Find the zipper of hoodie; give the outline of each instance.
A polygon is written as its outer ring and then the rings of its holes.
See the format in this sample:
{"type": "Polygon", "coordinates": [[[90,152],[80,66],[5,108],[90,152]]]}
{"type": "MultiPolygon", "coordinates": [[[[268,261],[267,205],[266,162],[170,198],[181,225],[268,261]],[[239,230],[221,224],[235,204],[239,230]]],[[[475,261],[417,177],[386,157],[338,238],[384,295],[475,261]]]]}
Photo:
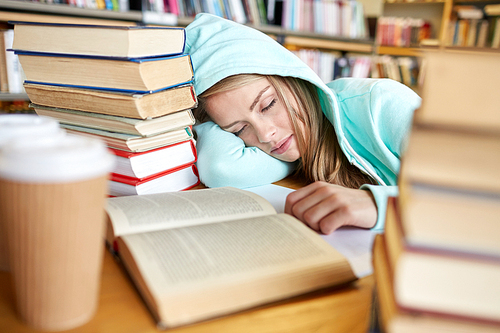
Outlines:
{"type": "Polygon", "coordinates": [[[359,162],[368,174],[370,176],[376,180],[382,185],[387,186],[385,182],[381,179],[371,167],[370,165],[369,165],[356,153],[347,140],[344,140],[344,143],[348,150],[355,159],[355,162],[359,162]]]}
{"type": "MultiPolygon", "coordinates": [[[[371,167],[371,166],[364,161],[355,151],[350,145],[347,139],[346,140],[342,133],[343,140],[342,141],[353,158],[354,156],[354,162],[359,162],[364,169],[367,174],[379,182],[382,186],[388,186],[378,175],[371,167]]],[[[332,99],[334,106],[332,111],[333,117],[340,125],[340,121],[338,118],[338,113],[337,116],[333,110],[340,110],[339,107],[337,97],[332,99]]],[[[358,164],[355,166],[359,168],[358,164]]],[[[332,122],[332,126],[334,126],[332,122]]],[[[340,145],[340,139],[339,142],[340,145]]]]}

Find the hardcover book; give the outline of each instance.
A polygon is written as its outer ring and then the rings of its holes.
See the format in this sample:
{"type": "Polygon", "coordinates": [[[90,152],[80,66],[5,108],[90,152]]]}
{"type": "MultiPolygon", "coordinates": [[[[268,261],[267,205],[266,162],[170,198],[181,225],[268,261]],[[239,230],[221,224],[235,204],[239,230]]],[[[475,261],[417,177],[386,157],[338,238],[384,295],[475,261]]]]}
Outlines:
{"type": "Polygon", "coordinates": [[[452,127],[472,131],[487,131],[499,133],[500,125],[500,113],[497,108],[500,103],[500,95],[497,90],[500,80],[500,52],[481,52],[477,51],[463,52],[444,52],[430,49],[424,51],[423,55],[425,60],[425,74],[422,89],[422,105],[415,113],[415,121],[419,124],[440,127],[452,127]]]}
{"type": "Polygon", "coordinates": [[[396,302],[394,294],[394,288],[392,274],[389,265],[386,240],[384,235],[376,235],[373,247],[373,264],[374,276],[376,281],[375,296],[375,304],[380,331],[387,333],[405,333],[438,332],[442,333],[449,332],[474,333],[494,333],[500,330],[498,325],[457,317],[444,316],[436,314],[410,311],[401,308],[396,302]]]}
{"type": "Polygon", "coordinates": [[[47,107],[34,104],[29,104],[38,115],[51,117],[57,119],[61,124],[65,124],[92,128],[106,131],[143,136],[151,136],[193,125],[195,122],[194,117],[190,109],[173,113],[160,117],[149,119],[138,119],[100,114],[66,109],[47,107]]]}
{"type": "Polygon", "coordinates": [[[177,27],[126,26],[66,24],[58,23],[16,22],[11,22],[14,26],[15,39],[12,47],[14,50],[60,54],[77,54],[95,56],[120,57],[134,58],[175,55],[183,53],[185,42],[185,32],[183,28],[177,27]]]}
{"type": "Polygon", "coordinates": [[[200,182],[197,169],[195,164],[191,163],[190,164],[167,170],[149,177],[139,178],[130,177],[114,173],[111,174],[111,178],[109,181],[109,195],[117,197],[120,196],[139,195],[160,193],[167,192],[176,192],[189,189],[199,184],[200,182]]]}
{"type": "Polygon", "coordinates": [[[116,149],[110,148],[111,152],[115,154],[116,165],[113,172],[115,173],[134,178],[143,178],[147,177],[196,162],[197,158],[197,153],[194,140],[189,140],[173,144],[144,152],[134,153],[116,149]]]}
{"type": "Polygon", "coordinates": [[[408,145],[403,154],[399,179],[411,185],[412,183],[446,187],[454,189],[460,189],[500,194],[500,177],[498,177],[498,171],[500,167],[500,135],[495,133],[481,132],[456,131],[443,128],[427,127],[414,125],[409,136],[408,145]]]}
{"type": "Polygon", "coordinates": [[[107,212],[109,216],[108,241],[117,243],[118,254],[158,324],[159,328],[171,328],[211,319],[323,288],[342,285],[356,279],[346,258],[333,248],[314,231],[288,214],[277,214],[272,205],[261,197],[251,192],[233,188],[225,187],[137,196],[126,196],[108,199],[107,212]]]}
{"type": "Polygon", "coordinates": [[[84,127],[64,124],[59,125],[70,133],[88,136],[100,139],[106,143],[108,147],[133,152],[141,152],[188,140],[193,138],[192,128],[190,126],[147,137],[120,133],[88,128],[84,127]]]}
{"type": "MultiPolygon", "coordinates": [[[[471,237],[475,238],[476,246],[471,246],[471,241],[464,245],[457,242],[455,248],[450,243],[450,238],[439,234],[448,231],[456,236],[465,233],[435,226],[434,231],[435,240],[432,239],[432,231],[427,233],[430,243],[421,242],[417,243],[409,242],[407,234],[414,234],[407,226],[399,212],[395,198],[389,198],[386,221],[386,249],[394,285],[394,297],[398,306],[409,311],[415,311],[439,314],[443,316],[467,318],[471,320],[500,324],[500,260],[499,245],[494,243],[498,238],[498,227],[494,225],[491,229],[481,230],[478,237],[473,231],[481,227],[469,228],[471,237]],[[482,237],[488,230],[494,236],[482,237]],[[482,238],[486,244],[477,244],[482,238]],[[491,248],[487,251],[488,243],[491,248]]],[[[456,224],[455,229],[463,227],[456,224]]]]}
{"type": "Polygon", "coordinates": [[[16,52],[25,74],[27,83],[47,84],[85,88],[90,88],[104,90],[134,92],[155,92],[189,83],[193,80],[193,70],[190,56],[186,54],[176,56],[141,59],[137,58],[125,59],[116,58],[88,57],[77,55],[56,56],[39,53],[16,52]]]}
{"type": "Polygon", "coordinates": [[[150,117],[154,118],[179,111],[193,108],[197,106],[197,98],[191,83],[164,90],[154,93],[132,93],[70,87],[41,84],[24,83],[24,87],[31,101],[35,104],[52,107],[125,117],[143,119],[150,117]]]}

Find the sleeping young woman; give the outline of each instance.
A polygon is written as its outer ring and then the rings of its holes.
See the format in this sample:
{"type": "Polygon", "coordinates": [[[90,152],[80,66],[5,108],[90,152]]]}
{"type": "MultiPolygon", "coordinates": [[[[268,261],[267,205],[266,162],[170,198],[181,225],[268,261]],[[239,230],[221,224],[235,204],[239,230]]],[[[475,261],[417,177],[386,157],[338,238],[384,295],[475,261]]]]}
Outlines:
{"type": "Polygon", "coordinates": [[[398,194],[397,181],[401,156],[411,124],[414,110],[420,106],[421,98],[405,85],[389,79],[338,79],[326,84],[299,58],[268,36],[256,30],[210,14],[199,14],[186,29],[186,53],[191,55],[194,71],[194,86],[200,102],[194,114],[199,123],[194,127],[197,134],[198,166],[201,181],[208,187],[233,186],[242,188],[272,183],[296,171],[311,184],[289,194],[285,206],[285,212],[293,215],[313,229],[327,235],[343,225],[383,230],[387,198],[398,194]]]}

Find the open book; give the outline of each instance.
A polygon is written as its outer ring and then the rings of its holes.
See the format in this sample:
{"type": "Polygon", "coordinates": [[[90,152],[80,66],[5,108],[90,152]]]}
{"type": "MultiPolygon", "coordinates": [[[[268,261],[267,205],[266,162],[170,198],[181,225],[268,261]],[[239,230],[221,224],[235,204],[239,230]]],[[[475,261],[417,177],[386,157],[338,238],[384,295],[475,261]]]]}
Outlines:
{"type": "Polygon", "coordinates": [[[267,303],[287,298],[322,288],[346,283],[356,279],[347,260],[326,242],[318,234],[290,215],[277,213],[269,202],[252,192],[228,187],[146,195],[108,198],[107,212],[109,216],[108,241],[116,242],[119,255],[131,277],[161,328],[180,326],[225,315],[267,303]]]}

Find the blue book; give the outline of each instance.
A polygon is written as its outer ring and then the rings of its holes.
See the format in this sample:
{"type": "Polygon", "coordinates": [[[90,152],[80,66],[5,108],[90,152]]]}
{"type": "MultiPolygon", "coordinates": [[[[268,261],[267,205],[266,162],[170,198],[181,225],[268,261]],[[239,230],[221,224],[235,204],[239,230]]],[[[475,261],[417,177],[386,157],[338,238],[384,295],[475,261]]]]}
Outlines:
{"type": "Polygon", "coordinates": [[[134,58],[112,58],[71,55],[66,56],[16,51],[25,74],[26,83],[39,84],[44,84],[127,92],[147,92],[152,93],[192,82],[193,78],[193,69],[190,56],[186,54],[175,56],[140,59],[134,58]]]}
{"type": "Polygon", "coordinates": [[[183,54],[185,45],[185,29],[177,27],[115,26],[48,23],[26,22],[11,21],[9,23],[14,25],[14,42],[12,50],[56,54],[73,54],[93,56],[132,58],[143,58],[183,54]]]}

